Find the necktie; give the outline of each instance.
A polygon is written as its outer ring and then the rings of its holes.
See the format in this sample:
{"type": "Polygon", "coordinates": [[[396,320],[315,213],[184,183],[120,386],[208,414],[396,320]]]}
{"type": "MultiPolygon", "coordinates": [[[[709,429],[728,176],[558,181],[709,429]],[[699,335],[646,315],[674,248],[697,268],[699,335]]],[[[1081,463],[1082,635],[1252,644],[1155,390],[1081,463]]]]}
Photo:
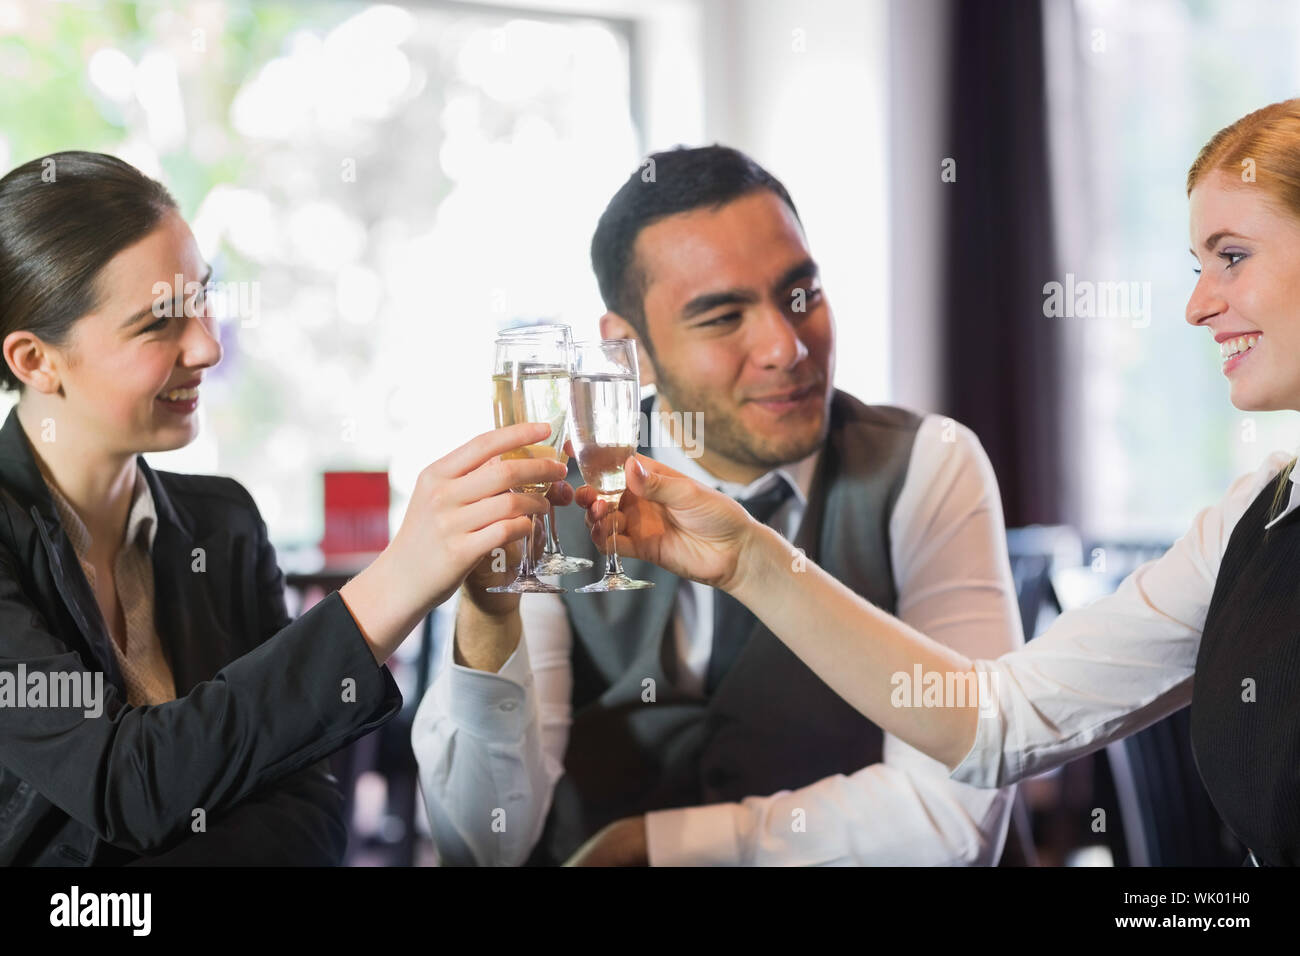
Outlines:
{"type": "MultiPolygon", "coordinates": [[[[714,589],[712,649],[707,672],[706,689],[710,696],[736,659],[757,623],[757,618],[747,607],[722,590],[714,589]]],[[[780,507],[793,493],[793,489],[783,477],[779,475],[771,487],[749,499],[740,502],[755,519],[766,524],[780,507]]]]}

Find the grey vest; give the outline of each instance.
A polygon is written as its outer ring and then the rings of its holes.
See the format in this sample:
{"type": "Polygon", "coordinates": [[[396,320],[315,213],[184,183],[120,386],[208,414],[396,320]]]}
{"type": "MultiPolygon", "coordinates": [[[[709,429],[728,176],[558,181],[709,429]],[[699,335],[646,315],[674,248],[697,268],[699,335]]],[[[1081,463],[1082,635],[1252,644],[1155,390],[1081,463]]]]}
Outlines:
{"type": "MultiPolygon", "coordinates": [[[[577,575],[563,579],[571,588],[563,597],[574,632],[572,718],[563,775],[558,782],[544,832],[529,862],[536,865],[562,863],[589,837],[614,819],[654,810],[730,801],[803,786],[830,775],[852,773],[881,760],[882,732],[832,691],[760,622],[710,699],[678,688],[672,621],[680,578],[645,562],[624,559],[627,574],[655,582],[654,589],[593,595],[574,594],[572,588],[586,582],[577,575]]],[[[872,603],[893,614],[897,598],[891,568],[888,523],[904,480],[921,415],[892,406],[869,406],[838,390],[832,400],[829,431],[794,547],[872,603]]],[[[592,543],[579,508],[556,509],[557,531],[568,553],[587,557],[603,568],[603,558],[592,543]]],[[[571,464],[570,482],[582,483],[575,465],[571,464]]]]}

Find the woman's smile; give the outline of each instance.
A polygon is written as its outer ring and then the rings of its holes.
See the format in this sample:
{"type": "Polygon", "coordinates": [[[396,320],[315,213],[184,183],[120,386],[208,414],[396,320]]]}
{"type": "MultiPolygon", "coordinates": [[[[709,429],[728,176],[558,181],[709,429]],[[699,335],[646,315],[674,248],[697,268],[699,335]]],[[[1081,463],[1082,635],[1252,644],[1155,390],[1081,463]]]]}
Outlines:
{"type": "Polygon", "coordinates": [[[194,412],[198,405],[199,385],[202,380],[197,378],[189,381],[183,385],[172,388],[158,395],[155,400],[168,411],[180,415],[188,415],[194,412]]]}
{"type": "Polygon", "coordinates": [[[1230,375],[1241,366],[1248,356],[1254,355],[1256,347],[1261,341],[1263,337],[1261,333],[1255,332],[1247,333],[1227,333],[1215,337],[1220,344],[1220,350],[1223,361],[1222,370],[1225,375],[1230,375]]]}

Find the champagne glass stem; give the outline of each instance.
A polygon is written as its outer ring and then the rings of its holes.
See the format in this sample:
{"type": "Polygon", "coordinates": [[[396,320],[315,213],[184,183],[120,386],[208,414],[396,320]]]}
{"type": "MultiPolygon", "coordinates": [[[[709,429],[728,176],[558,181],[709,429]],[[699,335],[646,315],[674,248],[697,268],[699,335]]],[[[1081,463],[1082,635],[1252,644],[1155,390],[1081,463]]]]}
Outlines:
{"type": "MultiPolygon", "coordinates": [[[[617,549],[617,538],[614,532],[614,521],[611,520],[610,529],[607,538],[606,568],[605,573],[606,578],[613,576],[621,576],[623,572],[617,549]]],[[[609,502],[611,506],[611,519],[616,514],[621,493],[619,497],[609,502]]]]}
{"type": "Polygon", "coordinates": [[[548,507],[543,517],[546,539],[543,555],[548,556],[552,555],[563,556],[563,552],[554,529],[552,518],[553,506],[548,501],[548,507]]]}
{"type": "Polygon", "coordinates": [[[524,543],[524,551],[519,571],[519,577],[523,579],[536,580],[532,550],[538,527],[538,516],[535,514],[531,516],[529,534],[524,543]]]}

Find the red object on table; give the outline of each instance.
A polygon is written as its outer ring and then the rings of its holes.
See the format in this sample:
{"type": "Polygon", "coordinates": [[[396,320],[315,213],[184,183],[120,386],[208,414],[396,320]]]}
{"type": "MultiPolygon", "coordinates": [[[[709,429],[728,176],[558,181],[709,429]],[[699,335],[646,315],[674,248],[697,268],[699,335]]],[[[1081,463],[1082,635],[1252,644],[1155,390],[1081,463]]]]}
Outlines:
{"type": "Polygon", "coordinates": [[[382,551],[389,543],[390,486],[387,472],[325,472],[324,478],[325,535],[320,548],[327,559],[347,555],[370,554],[382,551]]]}

